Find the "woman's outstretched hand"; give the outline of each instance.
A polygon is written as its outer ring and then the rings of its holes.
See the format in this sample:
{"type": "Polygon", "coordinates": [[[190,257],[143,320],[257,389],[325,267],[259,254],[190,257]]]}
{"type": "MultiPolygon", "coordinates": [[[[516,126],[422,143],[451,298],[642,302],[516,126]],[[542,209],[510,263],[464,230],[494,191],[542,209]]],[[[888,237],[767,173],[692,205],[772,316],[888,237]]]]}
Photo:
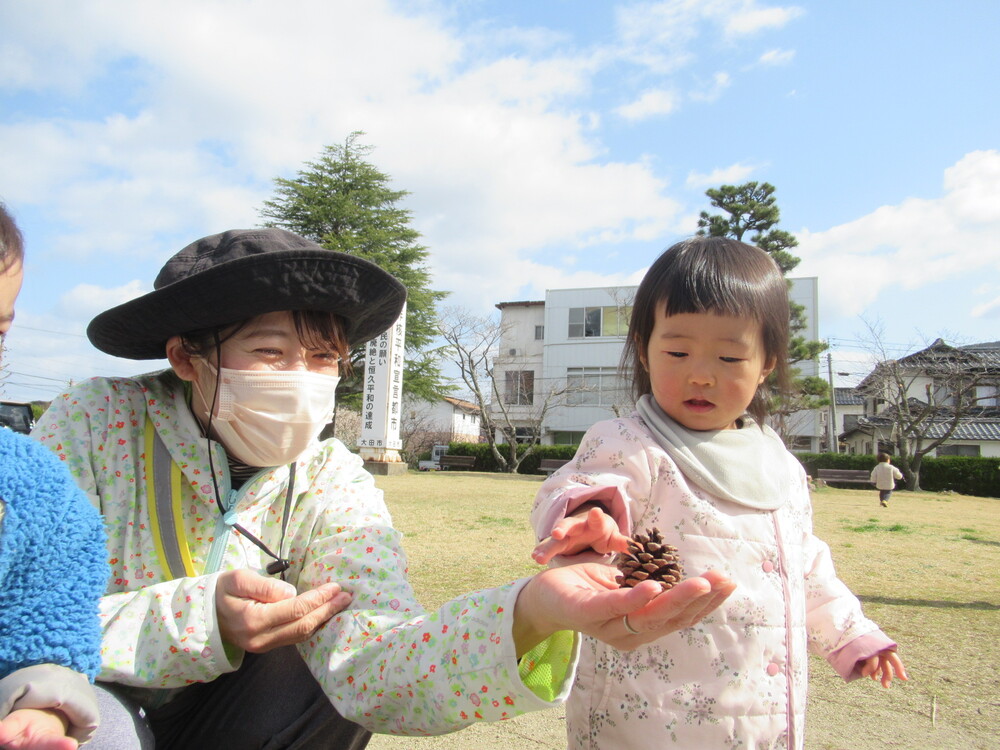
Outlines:
{"type": "Polygon", "coordinates": [[[536,575],[520,592],[515,609],[514,634],[518,657],[556,631],[573,630],[593,636],[616,648],[627,651],[676,631],[692,626],[718,607],[735,590],[735,584],[719,571],[710,571],[701,576],[686,579],[664,593],[658,583],[647,581],[633,588],[620,588],[615,580],[617,569],[598,563],[585,563],[546,570],[536,575]],[[629,626],[637,633],[629,632],[624,619],[627,614],[629,626]]]}

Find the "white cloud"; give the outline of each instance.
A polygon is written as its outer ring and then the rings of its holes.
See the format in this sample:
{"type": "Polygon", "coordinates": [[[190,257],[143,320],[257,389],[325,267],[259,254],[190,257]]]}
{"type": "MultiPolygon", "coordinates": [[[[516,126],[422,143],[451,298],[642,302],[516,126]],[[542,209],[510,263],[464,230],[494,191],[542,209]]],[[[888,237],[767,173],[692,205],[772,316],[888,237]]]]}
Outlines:
{"type": "Polygon", "coordinates": [[[731,84],[731,76],[726,72],[722,71],[714,73],[709,83],[696,90],[691,92],[690,96],[692,100],[706,102],[711,102],[717,100],[721,95],[731,84]]]}
{"type": "Polygon", "coordinates": [[[956,164],[945,171],[944,186],[949,195],[949,203],[961,219],[976,224],[996,225],[1000,220],[1000,202],[998,198],[1000,183],[1000,152],[992,150],[974,152],[967,155],[956,164]]]}
{"type": "Polygon", "coordinates": [[[804,13],[803,9],[797,6],[775,7],[760,7],[752,0],[737,3],[739,7],[733,12],[726,13],[725,28],[727,34],[738,36],[753,34],[765,29],[781,28],[804,13]]]}
{"type": "MultiPolygon", "coordinates": [[[[384,3],[344,4],[312,2],[273,5],[188,2],[140,7],[120,2],[63,7],[66,22],[28,37],[24,50],[58,48],[71,29],[94,40],[78,53],[90,79],[109,65],[129,68],[122,107],[87,119],[25,120],[3,127],[0,170],[19,193],[7,199],[45,204],[55,226],[48,253],[74,259],[113,255],[148,256],[151,276],[168,255],[201,234],[258,223],[256,210],[270,193],[273,176],[289,177],[355,128],[367,131],[364,142],[377,146],[370,159],[412,195],[407,202],[430,249],[435,289],[477,289],[483,282],[519,278],[519,268],[552,263],[534,259],[554,246],[561,252],[636,239],[655,242],[669,231],[679,208],[648,161],[609,162],[594,134],[600,115],[579,106],[597,69],[610,61],[605,50],[576,56],[473,58],[468,47],[429,14],[417,19],[396,14],[384,3]],[[352,30],[331,37],[331,28],[352,30]],[[44,33],[44,45],[31,46],[44,33]]],[[[79,286],[65,307],[95,311],[110,306],[108,291],[79,286]]],[[[670,98],[654,95],[645,106],[664,110],[670,98]]],[[[64,69],[54,65],[43,74],[55,86],[64,69]]],[[[41,0],[34,8],[57,8],[41,0]]],[[[491,298],[476,293],[477,305],[491,298]]]]}
{"type": "MultiPolygon", "coordinates": [[[[910,198],[897,205],[882,207],[857,220],[820,232],[803,231],[797,234],[800,244],[796,251],[803,260],[794,274],[820,277],[821,320],[860,315],[882,295],[898,289],[915,290],[950,279],[1000,272],[1000,197],[1000,151],[979,151],[970,153],[944,172],[944,194],[934,199],[910,198]]],[[[963,305],[970,316],[991,316],[994,301],[978,303],[972,299],[948,301],[952,305],[963,305]]]]}
{"type": "Polygon", "coordinates": [[[971,312],[972,316],[978,318],[1000,318],[1000,296],[994,299],[973,308],[971,312]]]}
{"type": "Polygon", "coordinates": [[[697,57],[693,51],[695,44],[708,30],[717,29],[727,38],[734,39],[755,34],[766,29],[780,29],[804,13],[798,6],[761,6],[754,0],[666,0],[662,2],[643,2],[630,4],[615,10],[616,29],[622,44],[621,56],[658,74],[672,73],[691,63],[697,57]]]}
{"type": "Polygon", "coordinates": [[[144,282],[133,280],[122,286],[114,288],[103,288],[96,285],[85,283],[79,284],[71,289],[59,299],[57,311],[77,319],[89,320],[98,313],[138,297],[153,289],[151,282],[144,282]]]}
{"type": "Polygon", "coordinates": [[[643,120],[655,116],[669,114],[675,110],[678,104],[678,97],[674,92],[663,90],[647,90],[640,95],[638,99],[628,104],[616,108],[615,112],[624,118],[631,121],[643,120]]]}
{"type": "Polygon", "coordinates": [[[773,49],[762,54],[758,60],[758,64],[764,66],[781,66],[789,64],[794,58],[796,54],[794,50],[783,50],[773,49]]]}
{"type": "MultiPolygon", "coordinates": [[[[670,71],[692,60],[691,41],[725,30],[727,13],[758,8],[741,0],[648,3],[617,10],[616,38],[602,46],[576,50],[567,36],[540,29],[482,27],[457,29],[446,8],[423,2],[417,16],[383,0],[362,3],[292,0],[282,3],[182,0],[166,4],[97,0],[84,5],[50,0],[4,6],[4,48],[0,55],[0,85],[8,92],[25,91],[44,105],[2,118],[0,164],[9,203],[32,206],[47,221],[45,244],[33,244],[31,258],[52,263],[44,273],[49,313],[80,333],[91,315],[150,288],[127,278],[155,273],[167,257],[200,235],[258,223],[257,209],[271,194],[273,177],[288,177],[355,130],[366,130],[364,142],[377,146],[370,159],[411,195],[406,199],[429,250],[434,289],[456,289],[455,297],[482,308],[521,289],[608,284],[608,276],[561,264],[559,257],[584,255],[600,244],[605,259],[629,241],[662,246],[664,237],[691,223],[650,157],[611,159],[602,138],[602,114],[591,105],[601,74],[623,72],[621,100],[637,97],[617,113],[635,120],[672,113],[682,98],[670,80],[648,78],[649,71],[670,71]],[[102,286],[78,284],[97,278],[102,286]]],[[[709,99],[731,83],[721,72],[698,95],[709,99]]],[[[624,259],[618,284],[634,273],[624,259]]]]}
{"type": "Polygon", "coordinates": [[[706,174],[694,172],[689,173],[685,182],[686,187],[693,189],[716,187],[724,184],[737,185],[746,182],[759,167],[741,163],[737,163],[726,167],[718,168],[706,174]]]}

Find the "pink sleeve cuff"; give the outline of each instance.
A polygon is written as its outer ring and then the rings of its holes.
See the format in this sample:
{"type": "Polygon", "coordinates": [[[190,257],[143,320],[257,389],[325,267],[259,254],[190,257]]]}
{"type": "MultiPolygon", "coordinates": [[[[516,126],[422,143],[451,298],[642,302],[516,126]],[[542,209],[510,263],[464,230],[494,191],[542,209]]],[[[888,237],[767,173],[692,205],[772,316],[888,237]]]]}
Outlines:
{"type": "Polygon", "coordinates": [[[611,485],[593,487],[579,486],[568,489],[557,498],[548,508],[536,527],[536,531],[539,541],[548,536],[556,523],[570,514],[586,502],[600,502],[615,520],[621,532],[626,535],[631,534],[631,525],[629,509],[618,487],[611,485]]]}
{"type": "MultiPolygon", "coordinates": [[[[625,535],[630,535],[631,523],[628,505],[625,501],[619,487],[608,485],[599,487],[578,486],[567,490],[557,498],[547,509],[536,525],[536,532],[539,542],[547,537],[556,523],[587,502],[600,502],[615,520],[621,532],[625,535]]],[[[600,562],[607,563],[611,555],[603,555],[592,550],[588,550],[572,556],[557,556],[549,564],[556,567],[572,564],[588,562],[600,562]]]]}
{"type": "Polygon", "coordinates": [[[895,650],[898,645],[879,630],[856,638],[840,649],[829,655],[827,659],[836,672],[846,681],[851,681],[860,677],[859,662],[886,650],[895,650]]]}

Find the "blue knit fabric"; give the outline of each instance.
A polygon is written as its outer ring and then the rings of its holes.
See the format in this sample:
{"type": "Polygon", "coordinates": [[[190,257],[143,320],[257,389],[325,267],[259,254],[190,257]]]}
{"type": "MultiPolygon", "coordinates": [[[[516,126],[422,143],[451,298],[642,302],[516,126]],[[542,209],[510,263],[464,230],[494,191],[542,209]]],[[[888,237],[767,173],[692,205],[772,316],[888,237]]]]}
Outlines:
{"type": "Polygon", "coordinates": [[[47,448],[28,437],[0,427],[0,498],[6,504],[0,532],[0,677],[27,666],[52,662],[86,674],[92,682],[99,670],[101,633],[98,617],[98,603],[105,590],[109,571],[102,518],[55,455],[47,448]]]}

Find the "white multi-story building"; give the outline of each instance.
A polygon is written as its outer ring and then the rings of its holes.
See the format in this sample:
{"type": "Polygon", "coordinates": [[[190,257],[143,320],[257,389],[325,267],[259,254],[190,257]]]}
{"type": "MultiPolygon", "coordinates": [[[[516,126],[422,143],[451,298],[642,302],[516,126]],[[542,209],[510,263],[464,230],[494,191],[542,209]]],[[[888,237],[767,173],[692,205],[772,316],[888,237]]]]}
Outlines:
{"type": "MultiPolygon", "coordinates": [[[[527,436],[537,429],[544,444],[576,444],[594,422],[631,411],[634,405],[630,392],[630,377],[619,370],[635,286],[551,290],[547,290],[544,301],[503,302],[496,305],[501,312],[502,337],[494,371],[506,407],[518,426],[518,434],[527,436]]],[[[802,334],[810,340],[818,337],[816,321],[817,281],[816,277],[792,279],[791,298],[804,307],[807,326],[802,334]]],[[[816,412],[799,412],[788,423],[797,449],[819,450],[823,426],[816,412]]],[[[816,375],[816,362],[799,363],[803,375],[816,375]]]]}

